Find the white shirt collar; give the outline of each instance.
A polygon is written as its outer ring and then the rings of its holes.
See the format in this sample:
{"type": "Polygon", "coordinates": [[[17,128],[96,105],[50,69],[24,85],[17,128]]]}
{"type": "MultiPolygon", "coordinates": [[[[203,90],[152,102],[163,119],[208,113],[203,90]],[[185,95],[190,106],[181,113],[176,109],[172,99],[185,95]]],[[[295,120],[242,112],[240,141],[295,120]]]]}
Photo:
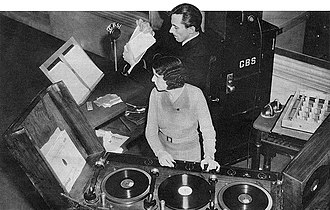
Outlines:
{"type": "Polygon", "coordinates": [[[197,34],[182,42],[182,46],[187,43],[187,42],[191,40],[199,35],[199,32],[197,32],[197,34]]]}

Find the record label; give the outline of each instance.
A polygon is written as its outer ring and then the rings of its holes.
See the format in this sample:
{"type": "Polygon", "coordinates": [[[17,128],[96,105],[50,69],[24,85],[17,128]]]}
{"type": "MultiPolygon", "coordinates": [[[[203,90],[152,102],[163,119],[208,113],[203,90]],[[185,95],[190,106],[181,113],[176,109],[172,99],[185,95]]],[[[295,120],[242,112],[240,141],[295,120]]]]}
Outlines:
{"type": "Polygon", "coordinates": [[[191,194],[192,193],[192,189],[188,186],[181,186],[183,187],[179,187],[178,191],[180,195],[185,196],[187,196],[191,194]]]}

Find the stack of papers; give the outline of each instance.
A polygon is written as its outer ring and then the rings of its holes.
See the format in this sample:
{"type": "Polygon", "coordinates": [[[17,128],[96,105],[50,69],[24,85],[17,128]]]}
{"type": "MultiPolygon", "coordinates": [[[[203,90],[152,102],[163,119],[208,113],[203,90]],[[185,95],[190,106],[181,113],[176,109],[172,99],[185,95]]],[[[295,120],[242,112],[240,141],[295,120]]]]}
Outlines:
{"type": "Polygon", "coordinates": [[[94,131],[96,132],[96,136],[104,138],[103,139],[103,145],[106,151],[109,152],[121,153],[123,152],[123,148],[121,146],[129,137],[118,134],[115,134],[110,131],[106,131],[101,129],[94,131]]]}
{"type": "Polygon", "coordinates": [[[98,99],[93,102],[99,107],[103,106],[105,108],[110,107],[121,102],[122,102],[122,100],[118,95],[114,94],[105,94],[107,95],[97,98],[98,99]]]}

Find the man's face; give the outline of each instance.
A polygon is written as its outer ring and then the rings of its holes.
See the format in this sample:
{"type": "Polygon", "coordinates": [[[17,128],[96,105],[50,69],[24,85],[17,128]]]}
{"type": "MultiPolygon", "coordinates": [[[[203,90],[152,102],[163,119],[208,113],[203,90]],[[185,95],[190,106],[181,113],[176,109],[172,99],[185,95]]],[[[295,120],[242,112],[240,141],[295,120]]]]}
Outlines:
{"type": "Polygon", "coordinates": [[[169,31],[171,33],[172,33],[175,38],[177,42],[182,42],[186,40],[190,37],[191,32],[191,28],[187,28],[181,23],[182,21],[182,14],[173,14],[171,17],[171,25],[172,25],[169,31]]]}

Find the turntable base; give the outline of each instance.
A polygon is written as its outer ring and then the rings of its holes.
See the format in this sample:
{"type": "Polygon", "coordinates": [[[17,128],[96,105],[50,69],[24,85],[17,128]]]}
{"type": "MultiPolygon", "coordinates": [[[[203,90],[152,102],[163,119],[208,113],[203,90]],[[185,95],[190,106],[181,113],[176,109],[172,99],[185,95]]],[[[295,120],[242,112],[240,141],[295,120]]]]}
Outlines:
{"type": "Polygon", "coordinates": [[[258,185],[252,183],[246,182],[234,182],[225,186],[219,191],[218,198],[219,204],[223,210],[227,210],[231,209],[240,210],[269,210],[272,208],[273,204],[272,198],[270,194],[263,188],[258,185]]]}
{"type": "MultiPolygon", "coordinates": [[[[223,166],[219,173],[209,173],[201,171],[199,163],[183,162],[177,162],[176,168],[161,167],[156,160],[127,155],[123,157],[118,155],[114,155],[108,158],[110,160],[105,169],[100,174],[98,180],[100,181],[95,190],[96,195],[100,197],[99,201],[91,206],[96,208],[101,207],[119,210],[143,210],[152,205],[152,209],[175,210],[193,209],[195,210],[218,209],[229,209],[233,210],[246,209],[281,210],[281,204],[280,196],[281,185],[277,185],[276,179],[272,179],[277,175],[270,172],[263,173],[255,171],[244,169],[223,166]],[[155,168],[160,173],[154,177],[152,172],[155,168]],[[247,174],[255,178],[251,178],[243,177],[247,174]],[[214,185],[211,176],[216,180],[214,185]],[[236,206],[231,206],[232,202],[236,206]],[[154,193],[149,194],[150,190],[154,193]]],[[[86,204],[84,200],[79,201],[86,204]]]]}
{"type": "Polygon", "coordinates": [[[142,170],[137,168],[122,168],[111,173],[106,176],[102,182],[101,188],[102,192],[105,192],[106,198],[111,201],[115,203],[122,204],[131,204],[141,200],[148,194],[151,180],[151,178],[149,174],[142,170]]]}
{"type": "Polygon", "coordinates": [[[204,179],[198,176],[189,174],[177,174],[166,179],[161,183],[158,189],[158,194],[159,200],[164,200],[166,206],[172,209],[199,209],[209,203],[211,195],[210,192],[210,186],[208,182],[204,179]]]}

